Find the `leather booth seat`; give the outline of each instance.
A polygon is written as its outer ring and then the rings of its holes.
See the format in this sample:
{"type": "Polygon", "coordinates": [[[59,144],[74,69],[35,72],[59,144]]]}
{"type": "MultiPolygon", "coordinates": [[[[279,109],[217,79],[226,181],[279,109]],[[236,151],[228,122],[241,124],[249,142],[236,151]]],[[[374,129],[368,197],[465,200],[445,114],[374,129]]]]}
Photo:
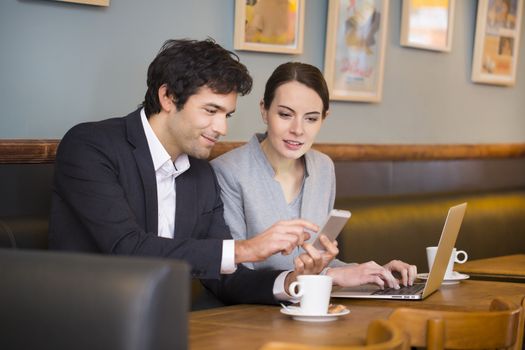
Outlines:
{"type": "Polygon", "coordinates": [[[20,216],[0,217],[0,247],[6,248],[39,249],[48,249],[48,221],[47,217],[22,215],[20,216]]]}
{"type": "Polygon", "coordinates": [[[190,279],[189,268],[186,263],[168,260],[62,253],[46,251],[29,251],[9,249],[0,249],[0,349],[82,350],[107,349],[117,350],[132,349],[136,350],[157,349],[187,349],[187,344],[190,279]]]}
{"type": "Polygon", "coordinates": [[[356,198],[337,198],[335,207],[352,211],[352,216],[338,238],[341,260],[349,262],[363,262],[373,260],[382,265],[393,259],[401,259],[416,265],[421,272],[428,271],[425,247],[430,246],[437,246],[449,207],[464,202],[468,203],[466,212],[456,244],[457,249],[466,250],[470,260],[525,252],[525,190],[516,190],[467,194],[435,194],[403,196],[356,198]]]}
{"type": "MultiPolygon", "coordinates": [[[[458,159],[423,161],[336,161],[337,195],[335,208],[352,210],[352,217],[340,235],[339,241],[340,259],[350,262],[363,262],[372,260],[382,264],[397,258],[416,264],[421,272],[428,271],[425,246],[437,245],[448,209],[452,205],[467,201],[468,207],[456,246],[467,251],[470,259],[482,258],[508,254],[525,253],[525,157],[504,159],[458,159]]],[[[0,247],[24,249],[46,249],[48,237],[48,219],[53,169],[53,164],[3,164],[0,168],[1,183],[0,192],[0,247]]],[[[197,280],[192,283],[193,308],[198,309],[219,306],[209,298],[197,280]]]]}

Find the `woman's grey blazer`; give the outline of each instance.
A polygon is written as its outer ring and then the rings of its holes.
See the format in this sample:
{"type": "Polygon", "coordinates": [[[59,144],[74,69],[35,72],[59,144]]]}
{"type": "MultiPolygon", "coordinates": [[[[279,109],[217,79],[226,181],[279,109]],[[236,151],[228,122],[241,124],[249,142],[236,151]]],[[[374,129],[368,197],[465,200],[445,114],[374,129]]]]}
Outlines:
{"type": "MultiPolygon", "coordinates": [[[[249,239],[264,231],[278,221],[293,219],[288,215],[287,203],[280,185],[274,178],[275,174],[260,146],[260,141],[265,137],[262,133],[253,136],[248,143],[229,152],[215,159],[211,163],[216,173],[221,189],[221,196],[224,203],[224,216],[234,239],[249,239]]],[[[301,217],[318,225],[323,225],[330,211],[333,207],[335,198],[335,178],[334,165],[331,159],[324,154],[315,150],[309,150],[305,155],[306,171],[301,208],[301,217]]],[[[257,269],[293,269],[293,259],[304,251],[298,247],[291,255],[286,256],[279,254],[272,256],[265,261],[246,265],[251,268],[257,269]]],[[[341,266],[341,262],[335,261],[331,265],[341,266]]],[[[313,234],[310,241],[317,235],[313,234]]]]}

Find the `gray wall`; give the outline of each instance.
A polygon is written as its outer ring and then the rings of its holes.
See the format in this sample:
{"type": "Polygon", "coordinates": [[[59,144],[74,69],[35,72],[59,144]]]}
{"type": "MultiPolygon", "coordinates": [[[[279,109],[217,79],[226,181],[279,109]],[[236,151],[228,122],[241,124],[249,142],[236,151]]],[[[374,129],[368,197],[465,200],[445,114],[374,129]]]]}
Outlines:
{"type": "MultiPolygon", "coordinates": [[[[71,126],[82,121],[125,115],[141,103],[145,90],[145,74],[148,65],[165,39],[187,37],[201,39],[211,36],[228,49],[233,47],[234,0],[111,0],[110,7],[102,8],[43,0],[1,0],[0,5],[0,138],[60,138],[71,126]]],[[[450,54],[399,47],[401,0],[391,0],[389,16],[389,36],[386,55],[383,100],[378,104],[332,102],[332,111],[318,138],[319,142],[365,143],[474,143],[525,142],[525,31],[523,25],[517,83],[513,88],[474,84],[470,80],[470,75],[476,12],[476,0],[456,0],[453,46],[450,54]]],[[[299,60],[323,67],[327,0],[306,0],[305,42],[303,54],[299,56],[249,52],[239,52],[241,59],[251,71],[256,84],[251,95],[239,99],[237,115],[231,120],[227,140],[247,140],[253,132],[264,130],[257,109],[265,81],[275,66],[289,60],[299,60]]]]}

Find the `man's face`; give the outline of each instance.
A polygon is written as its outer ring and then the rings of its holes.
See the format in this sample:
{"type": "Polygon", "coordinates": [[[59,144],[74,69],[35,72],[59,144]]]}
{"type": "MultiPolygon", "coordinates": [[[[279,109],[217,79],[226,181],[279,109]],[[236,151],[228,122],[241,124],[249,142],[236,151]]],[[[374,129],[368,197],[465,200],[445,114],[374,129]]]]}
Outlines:
{"type": "Polygon", "coordinates": [[[197,93],[189,97],[187,101],[181,110],[174,109],[169,116],[169,120],[167,124],[169,136],[169,141],[179,154],[184,153],[199,159],[204,159],[208,158],[213,147],[221,136],[226,135],[227,129],[226,119],[234,112],[236,107],[237,93],[233,92],[226,94],[218,94],[205,86],[199,89],[197,93]]]}

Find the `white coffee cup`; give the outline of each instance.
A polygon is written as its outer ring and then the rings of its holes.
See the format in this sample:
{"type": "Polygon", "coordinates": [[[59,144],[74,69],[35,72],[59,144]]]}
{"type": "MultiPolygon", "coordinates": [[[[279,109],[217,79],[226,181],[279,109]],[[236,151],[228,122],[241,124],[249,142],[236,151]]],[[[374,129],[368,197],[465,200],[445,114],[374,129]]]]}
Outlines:
{"type": "Polygon", "coordinates": [[[297,277],[297,281],[290,283],[290,293],[293,297],[300,298],[301,312],[306,315],[322,315],[327,314],[332,286],[332,277],[325,275],[301,275],[297,277]]]}
{"type": "MultiPolygon", "coordinates": [[[[468,254],[463,250],[458,250],[454,247],[448,263],[444,279],[449,279],[453,277],[453,271],[454,263],[458,263],[460,264],[465,263],[468,259],[468,254]],[[463,255],[462,259],[459,258],[459,255],[463,255]]],[[[438,247],[434,246],[435,247],[426,247],[427,256],[427,260],[430,271],[434,262],[437,250],[438,247]]]]}

